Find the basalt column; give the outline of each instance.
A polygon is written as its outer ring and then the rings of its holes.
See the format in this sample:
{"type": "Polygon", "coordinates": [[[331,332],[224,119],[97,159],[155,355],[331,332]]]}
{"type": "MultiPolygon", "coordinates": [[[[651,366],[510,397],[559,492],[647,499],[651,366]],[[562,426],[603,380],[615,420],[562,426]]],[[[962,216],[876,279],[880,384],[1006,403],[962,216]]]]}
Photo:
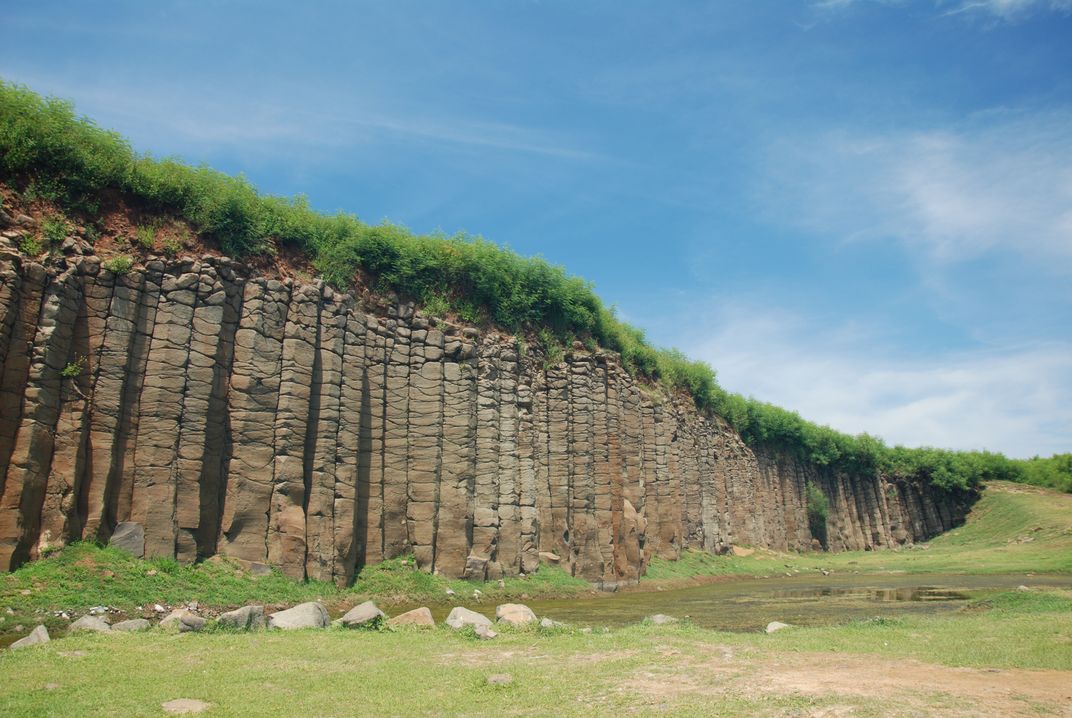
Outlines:
{"type": "Polygon", "coordinates": [[[366,566],[412,553],[419,569],[450,577],[482,579],[533,573],[549,562],[607,589],[637,581],[652,558],[675,559],[686,549],[722,553],[738,545],[796,552],[814,547],[806,500],[808,485],[823,492],[829,504],[825,537],[831,550],[883,549],[926,539],[960,522],[974,498],[918,482],[891,481],[873,471],[845,472],[811,464],[776,446],[750,447],[719,417],[702,416],[690,400],[636,380],[613,352],[589,351],[579,341],[549,357],[539,341],[422,315],[409,303],[360,291],[350,297],[319,282],[257,276],[242,264],[220,257],[155,259],[117,274],[96,256],[52,257],[42,265],[9,251],[0,255],[0,568],[10,569],[76,539],[108,540],[119,521],[142,524],[145,554],[197,562],[219,553],[244,562],[272,564],[290,576],[350,584],[366,566]]]}

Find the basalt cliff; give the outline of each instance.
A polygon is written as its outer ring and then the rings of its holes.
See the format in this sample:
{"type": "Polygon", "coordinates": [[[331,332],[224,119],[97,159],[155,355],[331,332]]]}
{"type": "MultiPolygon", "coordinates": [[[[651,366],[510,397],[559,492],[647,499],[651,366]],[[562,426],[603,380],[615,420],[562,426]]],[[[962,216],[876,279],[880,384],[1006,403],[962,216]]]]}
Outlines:
{"type": "Polygon", "coordinates": [[[263,276],[224,256],[151,258],[127,271],[110,271],[84,242],[68,240],[60,254],[38,261],[15,251],[10,240],[0,257],[0,568],[11,569],[74,540],[107,540],[119,522],[134,522],[144,531],[144,554],[193,561],[219,554],[278,567],[292,577],[349,582],[363,565],[411,552],[421,568],[452,577],[493,578],[537,571],[542,556],[605,588],[636,581],[652,556],[675,558],[686,547],[721,553],[736,545],[807,551],[818,545],[809,528],[804,486],[811,481],[830,499],[825,539],[830,550],[896,547],[935,535],[961,521],[971,498],[881,476],[837,473],[800,461],[774,447],[751,448],[721,420],[701,416],[687,399],[670,397],[631,378],[614,354],[576,346],[556,364],[510,335],[423,317],[404,301],[372,308],[321,283],[263,276]]]}

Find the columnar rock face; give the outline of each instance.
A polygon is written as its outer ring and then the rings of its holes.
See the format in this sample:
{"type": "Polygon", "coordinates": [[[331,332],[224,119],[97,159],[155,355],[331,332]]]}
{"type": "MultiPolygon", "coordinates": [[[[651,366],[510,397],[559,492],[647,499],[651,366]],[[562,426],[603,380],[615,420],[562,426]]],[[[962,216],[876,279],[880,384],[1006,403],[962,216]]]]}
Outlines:
{"type": "Polygon", "coordinates": [[[541,552],[557,555],[565,569],[606,588],[637,581],[651,557],[676,558],[686,547],[721,553],[735,544],[801,551],[813,546],[804,495],[809,482],[821,488],[831,503],[825,541],[832,550],[893,547],[932,536],[960,522],[971,499],[876,476],[835,474],[772,449],[752,450],[724,423],[699,416],[688,401],[671,400],[635,383],[612,353],[574,350],[554,365],[506,336],[422,318],[403,302],[377,315],[327,286],[248,276],[226,257],[156,261],[117,276],[91,256],[52,260],[48,268],[9,254],[0,259],[0,568],[10,569],[75,539],[107,539],[121,521],[143,526],[145,555],[195,560],[218,554],[278,566],[289,575],[348,583],[362,566],[411,552],[421,568],[452,577],[493,578],[537,571],[541,552]]]}

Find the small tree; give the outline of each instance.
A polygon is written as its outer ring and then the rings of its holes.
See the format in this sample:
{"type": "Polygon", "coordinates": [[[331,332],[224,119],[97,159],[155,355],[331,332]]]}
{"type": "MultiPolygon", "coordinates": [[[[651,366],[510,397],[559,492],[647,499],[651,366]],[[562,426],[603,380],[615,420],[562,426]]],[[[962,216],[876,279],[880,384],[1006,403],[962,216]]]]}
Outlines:
{"type": "Polygon", "coordinates": [[[805,494],[809,527],[812,536],[819,540],[824,549],[828,548],[827,520],[829,512],[829,503],[828,499],[822,490],[811,482],[807,482],[805,489],[805,494]]]}

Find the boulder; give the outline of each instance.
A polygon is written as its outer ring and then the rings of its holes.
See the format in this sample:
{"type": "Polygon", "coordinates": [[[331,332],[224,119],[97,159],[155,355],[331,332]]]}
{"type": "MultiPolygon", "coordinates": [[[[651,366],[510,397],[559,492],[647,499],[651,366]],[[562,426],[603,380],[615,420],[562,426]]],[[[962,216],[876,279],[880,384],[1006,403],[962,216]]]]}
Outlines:
{"type": "Polygon", "coordinates": [[[677,623],[678,619],[669,615],[661,614],[656,614],[651,616],[647,617],[646,621],[654,625],[665,625],[677,623]]]}
{"type": "Polygon", "coordinates": [[[119,622],[111,626],[111,631],[130,632],[139,632],[147,630],[151,627],[151,623],[147,620],[139,618],[119,622]]]}
{"type": "Polygon", "coordinates": [[[731,546],[731,551],[734,556],[741,557],[747,557],[751,556],[755,553],[755,549],[738,546],[733,545],[735,546],[731,546]]]}
{"type": "Polygon", "coordinates": [[[373,601],[367,601],[350,609],[347,613],[343,615],[339,621],[342,626],[348,628],[373,628],[379,625],[385,617],[384,612],[379,609],[373,601]]]}
{"type": "Polygon", "coordinates": [[[505,623],[513,625],[525,625],[536,622],[538,619],[532,610],[523,604],[514,604],[511,603],[499,605],[496,609],[496,620],[501,623],[505,623]]]}
{"type": "Polygon", "coordinates": [[[782,622],[775,621],[769,623],[765,629],[768,634],[776,632],[780,630],[785,629],[790,627],[790,625],[782,622]]]}
{"type": "Polygon", "coordinates": [[[388,621],[388,625],[393,627],[402,626],[414,626],[424,628],[432,628],[435,624],[431,611],[426,607],[420,607],[391,618],[388,621]]]}
{"type": "Polygon", "coordinates": [[[125,551],[139,558],[143,558],[145,545],[144,530],[142,524],[135,522],[120,522],[115,528],[109,541],[109,545],[125,551]]]}
{"type": "Polygon", "coordinates": [[[493,622],[485,616],[481,614],[463,607],[456,607],[452,609],[445,622],[446,625],[455,630],[461,630],[467,626],[471,626],[475,628],[481,626],[489,630],[493,622]]]}
{"type": "Polygon", "coordinates": [[[549,629],[560,628],[564,626],[564,624],[546,617],[541,619],[539,624],[540,628],[545,629],[549,629]]]}
{"type": "Polygon", "coordinates": [[[318,602],[306,602],[285,610],[271,614],[268,618],[268,628],[290,630],[310,628],[326,628],[330,623],[329,615],[325,607],[318,602]]]}
{"type": "Polygon", "coordinates": [[[206,625],[206,620],[189,610],[182,608],[174,610],[159,622],[160,627],[167,630],[174,630],[180,632],[194,632],[199,631],[206,625]]]}
{"type": "Polygon", "coordinates": [[[113,629],[106,621],[96,616],[90,615],[85,615],[78,619],[70,626],[69,631],[72,633],[85,631],[92,632],[109,632],[113,629]]]}
{"type": "Polygon", "coordinates": [[[46,628],[43,625],[39,625],[33,629],[29,635],[12,643],[9,648],[16,650],[24,648],[49,642],[50,638],[46,628]]]}
{"type": "Polygon", "coordinates": [[[474,632],[479,639],[484,640],[490,640],[495,638],[499,635],[490,626],[480,625],[476,625],[474,628],[474,632]]]}
{"type": "Polygon", "coordinates": [[[224,627],[242,630],[253,630],[265,627],[264,605],[249,605],[221,614],[218,619],[218,624],[224,627]]]}

